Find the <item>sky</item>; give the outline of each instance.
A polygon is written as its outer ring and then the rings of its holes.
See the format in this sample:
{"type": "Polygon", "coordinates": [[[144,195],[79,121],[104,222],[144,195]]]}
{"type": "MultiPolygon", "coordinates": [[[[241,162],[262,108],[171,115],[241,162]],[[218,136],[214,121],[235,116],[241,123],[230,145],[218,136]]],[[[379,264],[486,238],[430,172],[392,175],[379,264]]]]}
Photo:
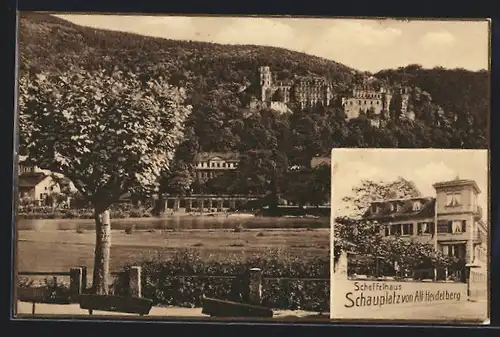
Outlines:
{"type": "Polygon", "coordinates": [[[413,64],[419,64],[426,68],[441,66],[447,68],[462,68],[473,70],[489,69],[489,28],[488,21],[437,21],[419,20],[405,21],[397,20],[300,18],[254,17],[207,17],[94,15],[70,14],[57,16],[77,24],[97,28],[136,33],[143,35],[173,39],[203,41],[226,44],[251,44],[281,47],[333,60],[359,70],[371,72],[413,64]]]}
{"type": "Polygon", "coordinates": [[[335,173],[332,177],[332,204],[335,208],[336,216],[344,214],[345,208],[341,199],[346,196],[351,196],[353,187],[358,185],[363,180],[383,181],[390,182],[395,180],[399,177],[413,181],[424,196],[435,197],[435,191],[432,185],[437,182],[452,180],[456,178],[475,180],[481,192],[478,198],[479,205],[484,209],[484,214],[488,214],[488,150],[463,150],[419,149],[337,149],[332,152],[332,164],[335,173]]]}

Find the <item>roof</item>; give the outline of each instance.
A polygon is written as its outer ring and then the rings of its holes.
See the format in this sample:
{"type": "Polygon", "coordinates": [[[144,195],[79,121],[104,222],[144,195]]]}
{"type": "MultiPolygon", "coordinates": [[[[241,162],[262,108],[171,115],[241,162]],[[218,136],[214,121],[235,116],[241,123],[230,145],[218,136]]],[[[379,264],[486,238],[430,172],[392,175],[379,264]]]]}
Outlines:
{"type": "Polygon", "coordinates": [[[363,216],[364,219],[369,220],[388,220],[400,218],[416,217],[420,218],[433,217],[435,213],[435,205],[436,199],[432,197],[415,197],[417,198],[396,199],[372,202],[370,206],[363,216]],[[415,201],[419,201],[421,204],[420,210],[413,211],[413,205],[415,201]],[[394,210],[391,210],[390,204],[394,205],[394,210]],[[396,205],[400,205],[399,211],[396,205]],[[372,206],[377,205],[376,209],[372,206]]]}
{"type": "Polygon", "coordinates": [[[227,161],[239,161],[239,153],[233,152],[202,152],[195,155],[194,160],[196,162],[202,162],[209,161],[215,158],[218,158],[227,161]]]}
{"type": "Polygon", "coordinates": [[[315,168],[321,165],[326,165],[330,166],[331,165],[331,161],[330,157],[313,157],[310,164],[311,168],[315,168]]]}
{"type": "Polygon", "coordinates": [[[49,176],[42,172],[27,172],[22,174],[21,174],[18,179],[18,186],[21,187],[34,187],[36,186],[49,176]]]}
{"type": "Polygon", "coordinates": [[[475,191],[478,194],[482,193],[477,184],[474,180],[458,179],[457,177],[457,179],[444,182],[439,182],[434,184],[433,187],[436,189],[451,187],[462,186],[472,186],[475,191]]]}

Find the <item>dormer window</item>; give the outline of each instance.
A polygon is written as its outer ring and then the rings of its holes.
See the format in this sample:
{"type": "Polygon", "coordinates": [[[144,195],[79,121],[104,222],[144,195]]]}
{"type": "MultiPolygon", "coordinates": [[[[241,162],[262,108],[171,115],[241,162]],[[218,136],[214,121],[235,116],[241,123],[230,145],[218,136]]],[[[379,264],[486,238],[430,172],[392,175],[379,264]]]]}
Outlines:
{"type": "Polygon", "coordinates": [[[413,201],[413,211],[420,211],[421,209],[421,203],[419,201],[415,201],[414,203],[413,201]]]}
{"type": "Polygon", "coordinates": [[[403,206],[401,204],[397,204],[396,206],[397,212],[402,212],[403,210],[403,206]]]}
{"type": "Polygon", "coordinates": [[[393,212],[395,209],[394,205],[392,204],[390,204],[388,205],[390,212],[393,212]]]}
{"type": "Polygon", "coordinates": [[[446,206],[449,207],[455,207],[461,205],[461,193],[457,192],[452,192],[454,193],[448,193],[446,196],[446,206]]]}

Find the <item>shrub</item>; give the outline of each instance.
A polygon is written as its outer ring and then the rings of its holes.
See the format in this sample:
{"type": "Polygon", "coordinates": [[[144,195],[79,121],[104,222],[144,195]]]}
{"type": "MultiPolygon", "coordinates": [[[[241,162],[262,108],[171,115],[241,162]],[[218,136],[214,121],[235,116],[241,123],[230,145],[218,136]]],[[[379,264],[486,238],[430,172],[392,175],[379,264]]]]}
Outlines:
{"type": "Polygon", "coordinates": [[[25,277],[18,277],[17,287],[22,288],[35,288],[46,289],[50,291],[50,297],[45,299],[44,303],[48,303],[67,304],[71,302],[70,298],[69,285],[66,283],[56,280],[57,279],[47,277],[42,280],[36,282],[32,279],[25,277]]]}
{"type": "MultiPolygon", "coordinates": [[[[329,311],[329,274],[330,264],[328,256],[308,259],[292,256],[281,250],[271,250],[244,258],[239,257],[235,254],[220,258],[202,258],[198,251],[191,249],[185,249],[168,258],[159,257],[147,259],[129,264],[124,268],[125,272],[133,265],[142,266],[142,278],[143,296],[151,299],[157,304],[190,307],[200,306],[202,295],[209,297],[228,300],[230,297],[232,280],[229,276],[241,275],[245,271],[253,267],[261,268],[263,273],[263,304],[276,309],[299,309],[323,312],[329,311]],[[298,278],[316,278],[321,280],[302,280],[298,278]],[[220,278],[209,276],[225,276],[220,278]]],[[[127,290],[126,272],[115,280],[114,289],[115,294],[126,294],[127,290]]]]}

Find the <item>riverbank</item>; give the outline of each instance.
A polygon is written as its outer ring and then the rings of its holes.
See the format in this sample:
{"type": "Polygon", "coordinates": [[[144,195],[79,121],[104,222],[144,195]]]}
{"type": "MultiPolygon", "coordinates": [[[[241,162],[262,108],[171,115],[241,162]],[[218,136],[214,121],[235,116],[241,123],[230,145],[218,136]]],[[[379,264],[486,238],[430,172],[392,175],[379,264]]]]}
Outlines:
{"type": "MultiPolygon", "coordinates": [[[[164,212],[158,216],[153,214],[149,211],[145,210],[133,210],[129,211],[111,211],[111,219],[138,219],[151,218],[162,219],[172,217],[197,217],[201,216],[214,217],[233,217],[246,218],[255,217],[255,214],[251,213],[237,212],[197,212],[175,211],[171,210],[164,212]]],[[[35,219],[47,220],[52,219],[66,219],[70,220],[85,219],[94,219],[94,214],[92,210],[84,210],[73,209],[69,210],[58,210],[42,212],[18,212],[15,218],[24,220],[35,219]]]]}
{"type": "MultiPolygon", "coordinates": [[[[318,256],[329,257],[329,229],[244,229],[240,231],[219,229],[192,229],[188,230],[137,230],[129,234],[122,230],[112,230],[111,260],[110,270],[119,270],[126,264],[144,258],[161,255],[170,256],[180,249],[190,248],[203,253],[206,259],[211,259],[233,257],[242,257],[272,249],[280,249],[305,259],[318,256]]],[[[19,271],[67,271],[71,268],[78,265],[93,266],[95,239],[95,230],[85,230],[79,233],[74,230],[42,230],[22,230],[18,232],[17,257],[19,271]]]]}

